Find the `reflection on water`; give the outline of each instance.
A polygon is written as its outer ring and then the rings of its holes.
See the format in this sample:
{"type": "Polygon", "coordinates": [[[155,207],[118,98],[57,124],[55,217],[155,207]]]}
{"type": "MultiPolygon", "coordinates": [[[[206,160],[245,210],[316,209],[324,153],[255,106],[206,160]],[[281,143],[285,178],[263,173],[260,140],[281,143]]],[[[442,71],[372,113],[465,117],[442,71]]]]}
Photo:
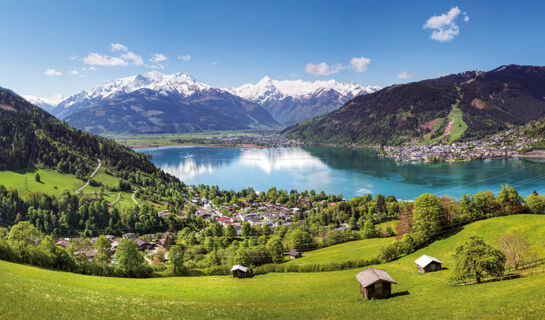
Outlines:
{"type": "Polygon", "coordinates": [[[477,160],[468,162],[431,164],[425,163],[397,163],[390,159],[381,158],[373,151],[357,149],[322,147],[254,149],[199,147],[166,147],[136,150],[153,155],[152,161],[166,172],[176,176],[188,184],[201,184],[216,185],[224,189],[238,190],[249,187],[263,191],[275,186],[282,189],[313,190],[344,195],[347,198],[368,193],[392,195],[402,199],[413,199],[424,192],[428,192],[439,195],[447,194],[459,197],[464,194],[487,190],[498,192],[501,184],[511,184],[523,195],[527,195],[535,189],[539,192],[545,192],[545,163],[541,160],[512,159],[494,160],[477,160]]]}
{"type": "Polygon", "coordinates": [[[285,170],[298,170],[321,169],[327,169],[326,164],[316,157],[314,157],[308,152],[299,148],[273,148],[269,149],[246,149],[242,151],[239,159],[240,163],[245,165],[254,166],[269,174],[274,171],[285,170]]]}

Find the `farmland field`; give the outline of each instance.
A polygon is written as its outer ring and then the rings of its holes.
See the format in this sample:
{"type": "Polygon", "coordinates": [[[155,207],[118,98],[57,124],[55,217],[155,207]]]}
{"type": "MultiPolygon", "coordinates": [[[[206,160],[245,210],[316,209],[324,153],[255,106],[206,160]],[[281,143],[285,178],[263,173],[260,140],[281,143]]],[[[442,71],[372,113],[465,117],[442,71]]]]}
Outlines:
{"type": "Polygon", "coordinates": [[[469,235],[480,234],[489,242],[506,230],[519,230],[532,239],[531,243],[543,255],[542,240],[545,233],[545,216],[525,215],[516,215],[477,222],[467,226],[459,232],[397,261],[378,266],[388,272],[399,283],[393,286],[393,297],[386,300],[365,301],[360,297],[358,284],[354,276],[360,269],[318,273],[282,273],[261,275],[248,279],[234,279],[228,276],[190,277],[139,279],[102,278],[47,270],[0,261],[0,319],[42,319],[46,318],[65,319],[95,319],[99,318],[118,319],[199,319],[203,318],[254,319],[275,318],[296,319],[420,319],[432,316],[438,319],[535,319],[545,317],[545,274],[514,280],[461,287],[448,286],[448,281],[454,248],[469,235]],[[413,260],[425,252],[444,261],[446,269],[435,273],[423,274],[416,273],[413,260]]]}
{"type": "Polygon", "coordinates": [[[308,252],[304,252],[301,258],[293,260],[287,263],[294,264],[321,264],[351,260],[356,260],[364,258],[368,259],[377,257],[381,248],[386,246],[392,242],[394,238],[380,238],[376,239],[370,239],[354,241],[344,243],[308,252]]]}

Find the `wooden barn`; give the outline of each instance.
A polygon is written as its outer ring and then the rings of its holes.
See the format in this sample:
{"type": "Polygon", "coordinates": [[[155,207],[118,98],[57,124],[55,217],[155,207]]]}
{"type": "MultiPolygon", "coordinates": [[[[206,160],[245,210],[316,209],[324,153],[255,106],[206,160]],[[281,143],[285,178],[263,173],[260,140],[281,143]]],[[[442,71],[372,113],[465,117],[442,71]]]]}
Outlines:
{"type": "Polygon", "coordinates": [[[441,270],[442,266],[442,262],[435,258],[427,255],[422,255],[421,257],[414,261],[416,262],[418,272],[425,273],[429,272],[433,272],[441,270]]]}
{"type": "Polygon", "coordinates": [[[248,267],[243,266],[239,265],[234,265],[231,270],[232,276],[238,278],[246,278],[248,275],[248,267]]]}
{"type": "Polygon", "coordinates": [[[378,269],[372,268],[367,268],[355,276],[360,283],[360,288],[361,292],[367,300],[374,298],[387,298],[391,296],[391,284],[398,284],[386,271],[378,269]]]}
{"type": "Polygon", "coordinates": [[[289,252],[289,259],[292,260],[299,258],[302,256],[300,252],[295,249],[289,252]]]}

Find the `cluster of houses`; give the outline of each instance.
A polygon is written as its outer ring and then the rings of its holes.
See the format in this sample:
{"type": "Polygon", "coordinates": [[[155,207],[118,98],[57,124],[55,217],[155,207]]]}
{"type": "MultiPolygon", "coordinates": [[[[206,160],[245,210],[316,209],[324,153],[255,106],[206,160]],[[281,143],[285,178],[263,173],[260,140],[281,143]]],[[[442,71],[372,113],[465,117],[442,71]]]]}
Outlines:
{"type": "Polygon", "coordinates": [[[217,208],[212,204],[205,202],[201,208],[195,212],[196,215],[204,219],[213,219],[220,223],[224,227],[231,225],[235,228],[238,237],[240,236],[243,222],[247,222],[252,226],[262,226],[267,223],[272,232],[277,225],[292,225],[292,214],[299,212],[300,208],[288,208],[284,205],[271,203],[250,203],[245,201],[243,210],[235,205],[221,206],[217,208]],[[222,211],[231,212],[231,216],[224,215],[222,211]]]}
{"type": "Polygon", "coordinates": [[[383,148],[383,155],[389,157],[393,158],[397,161],[435,161],[437,160],[450,161],[480,159],[494,159],[519,156],[523,150],[530,148],[535,143],[542,140],[538,138],[530,138],[524,135],[522,129],[518,128],[498,133],[491,136],[487,139],[476,140],[464,142],[455,142],[451,144],[442,143],[440,144],[419,144],[414,140],[401,146],[387,146],[383,148]]]}
{"type": "Polygon", "coordinates": [[[271,147],[300,146],[304,144],[296,140],[290,139],[278,134],[270,134],[266,135],[235,135],[231,136],[211,137],[207,140],[212,144],[218,144],[222,145],[226,144],[231,145],[235,144],[244,145],[265,145],[271,147]]]}
{"type": "MultiPolygon", "coordinates": [[[[151,241],[146,241],[140,238],[134,233],[129,233],[122,235],[122,239],[127,239],[135,241],[140,251],[147,251],[151,254],[155,253],[158,248],[164,247],[167,238],[173,236],[173,232],[165,232],[162,238],[159,239],[155,239],[155,234],[146,235],[143,237],[151,239],[151,241]]],[[[84,255],[90,262],[96,256],[97,250],[92,248],[86,248],[74,252],[75,256],[84,255]]],[[[54,245],[66,248],[73,242],[84,241],[84,238],[60,238],[54,245]]],[[[112,235],[105,235],[106,239],[110,242],[112,253],[115,253],[121,240],[112,235]]],[[[90,244],[93,245],[98,238],[96,236],[89,239],[90,244]]]]}

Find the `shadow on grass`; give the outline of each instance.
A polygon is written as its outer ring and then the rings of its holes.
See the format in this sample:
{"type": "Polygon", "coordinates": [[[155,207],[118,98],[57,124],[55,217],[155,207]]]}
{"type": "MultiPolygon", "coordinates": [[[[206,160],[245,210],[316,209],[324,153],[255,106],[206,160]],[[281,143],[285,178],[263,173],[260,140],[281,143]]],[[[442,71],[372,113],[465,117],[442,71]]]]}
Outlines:
{"type": "Polygon", "coordinates": [[[390,298],[394,298],[396,297],[410,295],[409,291],[407,290],[404,291],[396,292],[392,294],[391,294],[390,298]]]}

